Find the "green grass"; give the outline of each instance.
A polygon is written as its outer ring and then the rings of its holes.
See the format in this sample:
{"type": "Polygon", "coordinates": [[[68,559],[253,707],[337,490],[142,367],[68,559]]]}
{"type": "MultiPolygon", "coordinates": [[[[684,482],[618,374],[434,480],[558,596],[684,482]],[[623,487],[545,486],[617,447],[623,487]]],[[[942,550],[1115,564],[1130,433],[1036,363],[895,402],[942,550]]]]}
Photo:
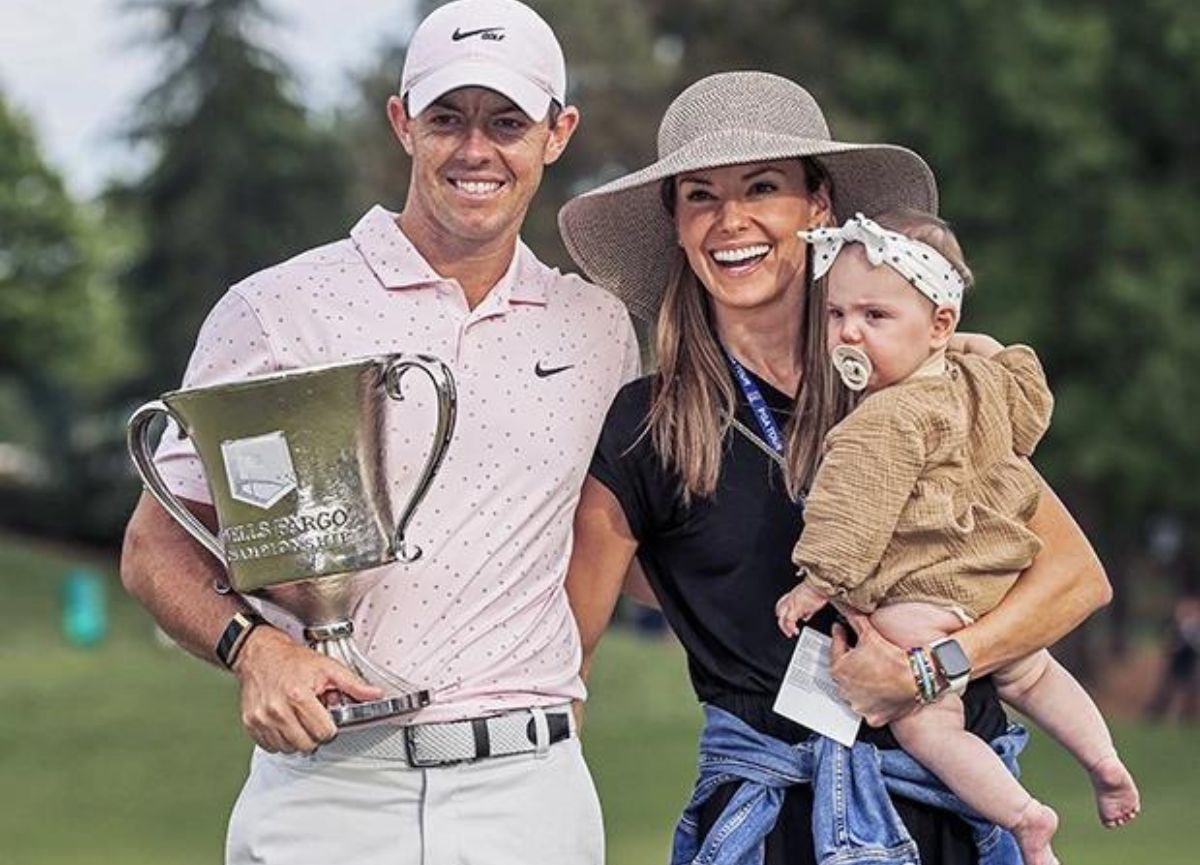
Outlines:
{"type": "MultiPolygon", "coordinates": [[[[155,645],[151,620],[119,591],[111,563],[98,563],[107,574],[112,628],[108,641],[93,650],[74,649],[60,636],[58,602],[61,576],[79,561],[0,536],[0,574],[5,616],[0,641],[0,862],[16,865],[209,865],[220,860],[226,817],[242,779],[250,747],[236,720],[236,691],[230,678],[176,651],[155,645]]],[[[604,803],[612,865],[664,863],[675,816],[690,792],[699,713],[688,688],[682,654],[671,642],[647,643],[616,633],[602,646],[583,742],[604,803]]],[[[1200,860],[1200,825],[1196,803],[1200,788],[1200,729],[1163,728],[1131,722],[1114,725],[1120,746],[1143,788],[1145,812],[1131,828],[1105,832],[1096,822],[1086,777],[1055,745],[1038,735],[1024,759],[1027,785],[1060,812],[1062,827],[1056,848],[1067,865],[1192,865],[1200,860]]]]}
{"type": "Polygon", "coordinates": [[[103,645],[90,651],[72,647],[59,635],[61,578],[76,561],[0,541],[0,583],[3,587],[6,627],[0,634],[0,813],[1,861],[15,865],[114,863],[211,863],[219,861],[226,813],[239,786],[248,750],[236,720],[236,693],[227,677],[177,651],[156,646],[151,620],[122,594],[108,566],[111,631],[103,645]]]}

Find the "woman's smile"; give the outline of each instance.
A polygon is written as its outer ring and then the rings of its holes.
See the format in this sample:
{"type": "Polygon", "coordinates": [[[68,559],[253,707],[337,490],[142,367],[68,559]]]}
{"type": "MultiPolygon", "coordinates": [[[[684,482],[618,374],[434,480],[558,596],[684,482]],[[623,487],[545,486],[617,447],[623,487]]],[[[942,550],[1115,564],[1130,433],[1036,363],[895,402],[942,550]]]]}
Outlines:
{"type": "Polygon", "coordinates": [[[734,276],[746,275],[757,270],[771,252],[773,248],[770,244],[760,243],[711,250],[709,254],[714,262],[724,273],[734,276]]]}

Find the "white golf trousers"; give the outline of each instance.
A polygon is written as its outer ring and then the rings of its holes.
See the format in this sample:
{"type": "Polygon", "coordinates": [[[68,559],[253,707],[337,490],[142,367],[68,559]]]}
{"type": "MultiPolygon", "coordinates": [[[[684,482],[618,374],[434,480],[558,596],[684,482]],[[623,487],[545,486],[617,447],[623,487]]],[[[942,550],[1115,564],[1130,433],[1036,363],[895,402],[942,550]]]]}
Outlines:
{"type": "Polygon", "coordinates": [[[312,756],[270,754],[256,748],[248,778],[231,814],[227,840],[226,865],[351,865],[604,865],[604,834],[598,798],[577,738],[571,737],[540,754],[530,753],[425,769],[409,768],[404,761],[318,752],[312,756]]]}

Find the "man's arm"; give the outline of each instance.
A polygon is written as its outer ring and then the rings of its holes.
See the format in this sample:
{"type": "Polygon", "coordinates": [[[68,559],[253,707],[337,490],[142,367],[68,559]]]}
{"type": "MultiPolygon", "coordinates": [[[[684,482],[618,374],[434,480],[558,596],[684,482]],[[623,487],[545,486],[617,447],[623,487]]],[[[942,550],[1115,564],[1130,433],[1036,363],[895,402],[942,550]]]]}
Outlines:
{"type": "MultiPolygon", "coordinates": [[[[223,567],[210,553],[193,540],[153,497],[143,492],[126,530],[120,564],[121,578],[126,590],[142,603],[165,631],[189,652],[212,664],[219,664],[214,650],[223,630],[233,615],[246,609],[236,594],[220,594],[214,588],[216,581],[228,580],[223,567]]],[[[213,532],[216,526],[215,512],[211,505],[183,500],[188,509],[213,532]]]]}
{"type": "MultiPolygon", "coordinates": [[[[1112,593],[1104,569],[1085,535],[1055,493],[1043,482],[1042,497],[1029,526],[1043,542],[1043,549],[996,608],[954,635],[972,663],[972,677],[980,677],[1057,641],[1111,599],[1112,593]]],[[[835,626],[833,654],[833,674],[847,700],[873,726],[880,726],[916,709],[916,687],[904,649],[884,640],[863,615],[850,614],[850,622],[858,633],[858,646],[849,650],[844,630],[835,626]]]]}
{"type": "MultiPolygon", "coordinates": [[[[218,663],[214,649],[225,627],[236,613],[247,608],[238,595],[215,592],[214,582],[225,577],[223,567],[180,526],[150,495],[143,494],[127,527],[121,559],[121,579],[126,589],[145,606],[162,628],[189,652],[211,663],[218,663]]],[[[344,666],[292,641],[285,633],[269,626],[258,626],[248,636],[232,668],[241,685],[241,719],[250,736],[267,751],[311,751],[338,732],[319,698],[326,690],[339,690],[356,699],[378,699],[382,691],[362,681],[344,666]]],[[[216,526],[215,511],[207,504],[184,502],[210,530],[216,526]]]]}

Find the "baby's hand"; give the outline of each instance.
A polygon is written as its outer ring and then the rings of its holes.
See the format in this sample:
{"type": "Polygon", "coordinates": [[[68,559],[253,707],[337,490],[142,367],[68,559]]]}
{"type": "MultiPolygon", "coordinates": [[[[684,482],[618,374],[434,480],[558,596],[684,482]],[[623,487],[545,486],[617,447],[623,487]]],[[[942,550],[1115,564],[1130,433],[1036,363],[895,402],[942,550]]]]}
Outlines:
{"type": "Polygon", "coordinates": [[[965,354],[973,354],[990,358],[1004,349],[1004,345],[989,335],[978,333],[957,332],[953,334],[947,346],[949,351],[965,354]]]}
{"type": "Polygon", "coordinates": [[[798,622],[809,618],[826,605],[828,599],[809,586],[807,582],[802,582],[797,587],[781,597],[777,602],[775,609],[779,627],[786,636],[793,637],[799,634],[798,622]]]}

